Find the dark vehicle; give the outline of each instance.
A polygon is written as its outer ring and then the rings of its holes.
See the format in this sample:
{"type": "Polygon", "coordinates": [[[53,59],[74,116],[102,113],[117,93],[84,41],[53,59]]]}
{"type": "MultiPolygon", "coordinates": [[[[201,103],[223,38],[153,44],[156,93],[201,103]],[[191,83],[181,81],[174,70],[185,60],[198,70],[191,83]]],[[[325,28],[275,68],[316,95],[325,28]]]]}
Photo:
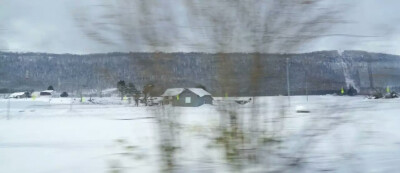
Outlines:
{"type": "Polygon", "coordinates": [[[67,92],[63,92],[60,96],[61,97],[68,97],[68,93],[67,92]]]}

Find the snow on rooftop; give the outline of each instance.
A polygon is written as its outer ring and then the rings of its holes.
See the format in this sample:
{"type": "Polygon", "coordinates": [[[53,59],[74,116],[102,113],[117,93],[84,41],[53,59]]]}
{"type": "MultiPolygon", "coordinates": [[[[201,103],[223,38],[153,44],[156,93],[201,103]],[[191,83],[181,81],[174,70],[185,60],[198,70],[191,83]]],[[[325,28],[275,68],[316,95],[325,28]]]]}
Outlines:
{"type": "Polygon", "coordinates": [[[109,89],[102,90],[102,93],[106,94],[116,92],[119,90],[116,88],[107,88],[109,89]]]}
{"type": "Polygon", "coordinates": [[[210,95],[211,97],[211,94],[203,89],[201,88],[188,88],[189,90],[201,97],[205,96],[206,95],[210,95]]]}
{"type": "Polygon", "coordinates": [[[186,89],[182,88],[170,88],[166,90],[161,96],[174,96],[178,95],[184,91],[186,89]]]}
{"type": "Polygon", "coordinates": [[[210,96],[212,95],[203,89],[201,88],[170,88],[166,90],[161,96],[175,96],[180,94],[186,89],[187,89],[199,96],[202,97],[206,95],[210,95],[210,96]]]}
{"type": "Polygon", "coordinates": [[[17,93],[12,93],[9,97],[13,98],[14,97],[22,96],[26,93],[24,92],[15,92],[17,93]]]}

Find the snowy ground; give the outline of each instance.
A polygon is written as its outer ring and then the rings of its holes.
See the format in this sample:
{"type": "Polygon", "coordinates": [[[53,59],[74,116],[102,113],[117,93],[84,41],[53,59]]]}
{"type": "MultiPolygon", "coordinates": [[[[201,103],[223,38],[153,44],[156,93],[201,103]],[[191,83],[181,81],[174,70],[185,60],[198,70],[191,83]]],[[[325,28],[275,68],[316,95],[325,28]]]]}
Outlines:
{"type": "Polygon", "coordinates": [[[310,96],[308,102],[305,96],[291,97],[290,107],[287,97],[258,97],[248,104],[240,105],[233,102],[234,98],[217,98],[214,106],[206,105],[195,108],[175,108],[167,106],[135,107],[117,98],[95,98],[95,104],[88,102],[80,103],[69,98],[10,99],[10,117],[7,117],[7,99],[0,99],[0,172],[30,173],[73,172],[84,173],[95,172],[257,172],[396,172],[400,169],[400,165],[396,164],[400,161],[400,114],[399,99],[368,100],[363,97],[319,96],[310,96]],[[300,106],[311,113],[297,113],[296,109],[300,106]]]}

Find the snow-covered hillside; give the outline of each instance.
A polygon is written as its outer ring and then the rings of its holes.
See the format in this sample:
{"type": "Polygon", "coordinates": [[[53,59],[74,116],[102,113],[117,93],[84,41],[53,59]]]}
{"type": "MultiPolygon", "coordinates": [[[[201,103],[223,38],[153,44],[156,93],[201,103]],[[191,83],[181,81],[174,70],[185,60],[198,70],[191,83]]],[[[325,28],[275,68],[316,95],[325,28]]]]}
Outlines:
{"type": "Polygon", "coordinates": [[[83,91],[92,95],[100,96],[103,89],[114,88],[119,80],[124,80],[128,82],[133,82],[138,89],[149,83],[154,84],[153,95],[160,96],[167,88],[205,86],[212,95],[224,96],[228,90],[230,96],[251,96],[282,95],[287,94],[286,85],[287,78],[286,69],[288,65],[291,95],[305,95],[307,89],[309,94],[327,94],[338,93],[342,87],[347,87],[351,84],[362,93],[368,94],[369,89],[390,87],[400,91],[399,75],[400,69],[400,56],[387,54],[372,53],[361,51],[345,51],[340,54],[336,51],[322,51],[298,54],[269,54],[247,53],[224,53],[220,54],[194,53],[118,53],[79,55],[63,54],[29,53],[12,53],[0,52],[0,92],[15,92],[35,90],[41,91],[50,85],[54,86],[56,91],[72,93],[83,91]]]}

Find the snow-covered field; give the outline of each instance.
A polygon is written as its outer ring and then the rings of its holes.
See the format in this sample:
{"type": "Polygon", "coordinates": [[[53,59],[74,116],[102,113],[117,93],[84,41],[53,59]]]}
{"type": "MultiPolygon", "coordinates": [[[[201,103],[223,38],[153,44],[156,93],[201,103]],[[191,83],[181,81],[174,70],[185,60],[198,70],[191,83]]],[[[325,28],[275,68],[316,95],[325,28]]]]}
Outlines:
{"type": "Polygon", "coordinates": [[[68,98],[11,99],[9,116],[7,118],[7,99],[0,99],[0,172],[11,173],[40,173],[63,172],[67,173],[114,172],[287,172],[398,172],[400,157],[400,99],[369,100],[361,96],[354,97],[338,96],[310,96],[308,102],[305,96],[293,96],[289,106],[287,97],[276,97],[256,97],[249,104],[241,105],[234,103],[232,98],[217,98],[214,105],[205,105],[194,108],[182,108],[166,106],[135,107],[117,98],[95,98],[95,104],[88,102],[81,103],[68,98]],[[295,109],[307,110],[311,113],[297,113],[295,109]]]}

